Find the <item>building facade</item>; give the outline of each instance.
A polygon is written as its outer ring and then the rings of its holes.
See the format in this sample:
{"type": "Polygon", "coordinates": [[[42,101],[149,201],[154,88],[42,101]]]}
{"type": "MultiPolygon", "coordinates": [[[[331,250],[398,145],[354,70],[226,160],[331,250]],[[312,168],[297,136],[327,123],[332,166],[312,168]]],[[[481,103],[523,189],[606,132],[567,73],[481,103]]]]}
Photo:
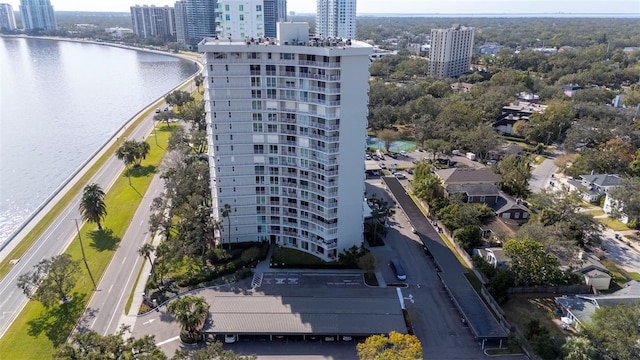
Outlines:
{"type": "Polygon", "coordinates": [[[20,12],[22,19],[24,30],[41,30],[46,31],[57,30],[57,25],[53,7],[49,0],[21,0],[20,5],[20,12]]]}
{"type": "Polygon", "coordinates": [[[219,38],[224,39],[232,38],[233,39],[256,38],[265,36],[265,25],[263,0],[218,0],[217,9],[217,34],[219,38]]]}
{"type": "Polygon", "coordinates": [[[143,5],[143,6],[136,5],[130,7],[133,31],[139,38],[158,37],[166,38],[175,36],[176,29],[174,8],[168,6],[160,7],[143,5]]]}
{"type": "Polygon", "coordinates": [[[460,26],[455,26],[448,29],[431,29],[431,44],[429,60],[429,75],[438,78],[445,78],[458,76],[468,72],[471,66],[471,59],[474,48],[473,48],[475,28],[460,26]]]}
{"type": "Polygon", "coordinates": [[[322,38],[335,37],[349,39],[355,39],[356,31],[356,0],[317,0],[316,26],[315,35],[322,38]]]}
{"type": "Polygon", "coordinates": [[[261,39],[253,42],[206,39],[199,46],[199,51],[204,53],[205,63],[204,77],[209,157],[214,217],[223,221],[221,241],[227,243],[229,220],[231,242],[264,241],[303,251],[328,261],[336,260],[339,253],[348,248],[361,245],[363,230],[364,164],[362,160],[366,134],[370,45],[358,42],[345,42],[328,46],[307,41],[309,26],[305,23],[278,23],[278,39],[261,39]],[[229,217],[221,218],[220,211],[227,203],[232,209],[229,217]]]}
{"type": "Polygon", "coordinates": [[[176,35],[177,41],[190,49],[196,49],[199,42],[204,38],[216,35],[216,18],[215,13],[217,5],[217,0],[183,0],[175,2],[176,35]]]}
{"type": "Polygon", "coordinates": [[[10,4],[2,3],[0,6],[0,31],[13,31],[17,29],[14,12],[12,7],[10,4]]]}

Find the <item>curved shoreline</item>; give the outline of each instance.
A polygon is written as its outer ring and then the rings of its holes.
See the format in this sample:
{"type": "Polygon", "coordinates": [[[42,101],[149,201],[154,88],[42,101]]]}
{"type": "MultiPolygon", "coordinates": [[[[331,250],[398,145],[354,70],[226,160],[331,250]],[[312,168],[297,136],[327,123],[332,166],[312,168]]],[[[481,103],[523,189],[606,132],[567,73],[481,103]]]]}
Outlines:
{"type": "Polygon", "coordinates": [[[90,44],[114,46],[129,50],[143,51],[175,57],[185,60],[194,61],[198,66],[198,70],[176,86],[148,104],[123,123],[116,131],[85,160],[28,215],[9,235],[0,246],[0,262],[4,261],[13,250],[43,219],[64,197],[68,195],[72,188],[84,175],[106,152],[131,126],[135,126],[151,111],[162,103],[166,95],[176,90],[184,88],[192,82],[195,76],[202,71],[203,66],[199,58],[183,54],[167,53],[161,51],[148,49],[131,47],[80,39],[72,39],[53,37],[39,37],[20,35],[0,35],[2,37],[36,39],[62,41],[67,41],[90,44]]]}

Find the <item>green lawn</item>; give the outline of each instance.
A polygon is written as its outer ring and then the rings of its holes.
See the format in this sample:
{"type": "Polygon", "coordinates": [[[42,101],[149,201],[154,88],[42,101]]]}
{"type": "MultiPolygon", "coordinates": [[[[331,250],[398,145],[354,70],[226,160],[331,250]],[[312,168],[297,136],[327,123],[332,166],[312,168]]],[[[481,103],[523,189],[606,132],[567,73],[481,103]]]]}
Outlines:
{"type": "Polygon", "coordinates": [[[617,220],[610,218],[595,218],[601,223],[615,231],[620,231],[629,230],[629,227],[625,224],[617,220]]]}
{"type": "Polygon", "coordinates": [[[589,210],[585,212],[593,216],[601,216],[605,214],[603,210],[597,209],[593,210],[589,210]]]}
{"type": "Polygon", "coordinates": [[[539,320],[540,324],[549,329],[551,336],[560,339],[564,339],[568,334],[559,328],[556,324],[552,322],[554,318],[553,310],[555,306],[554,297],[539,297],[524,295],[511,295],[506,304],[502,305],[502,309],[504,310],[507,320],[518,327],[524,332],[525,326],[530,320],[539,320]]]}
{"type": "Polygon", "coordinates": [[[629,281],[634,280],[640,281],[640,274],[635,272],[629,272],[625,270],[620,268],[612,261],[608,259],[603,259],[599,261],[610,271],[612,277],[612,281],[609,288],[607,292],[612,292],[621,289],[623,285],[629,281]]]}
{"type": "MultiPolygon", "coordinates": [[[[164,125],[159,125],[157,133],[159,146],[155,145],[155,141],[148,141],[152,149],[140,168],[131,171],[131,187],[125,171],[116,181],[105,197],[108,214],[103,225],[104,231],[98,231],[95,224],[87,223],[80,230],[89,267],[97,283],[109,263],[140,202],[152,179],[157,166],[164,155],[171,129],[167,129],[164,125]]],[[[2,349],[2,357],[8,359],[29,359],[50,358],[54,348],[65,342],[68,336],[92,295],[93,286],[84,266],[81,266],[80,276],[73,291],[73,301],[47,309],[35,301],[30,301],[0,341],[0,349],[2,349]]],[[[77,236],[66,251],[75,259],[81,260],[81,250],[77,236]]],[[[80,182],[79,189],[83,188],[86,182],[80,182]]]]}
{"type": "Polygon", "coordinates": [[[317,257],[307,253],[298,250],[286,248],[276,248],[273,252],[271,262],[275,264],[282,263],[291,265],[308,266],[308,265],[315,266],[319,266],[327,264],[326,262],[317,257]]]}

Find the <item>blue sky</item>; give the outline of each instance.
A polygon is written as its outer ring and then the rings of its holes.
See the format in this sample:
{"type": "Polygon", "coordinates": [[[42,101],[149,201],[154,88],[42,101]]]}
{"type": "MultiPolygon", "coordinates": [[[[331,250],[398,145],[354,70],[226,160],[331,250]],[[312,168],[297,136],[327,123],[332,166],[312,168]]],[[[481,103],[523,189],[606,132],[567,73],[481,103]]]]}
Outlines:
{"type": "MultiPolygon", "coordinates": [[[[516,13],[596,13],[600,14],[617,13],[640,14],[640,0],[529,0],[399,0],[395,1],[383,0],[357,0],[357,13],[440,13],[447,14],[516,13]]],[[[129,12],[129,7],[136,4],[161,6],[174,4],[176,0],[50,0],[56,11],[106,11],[129,12]]],[[[288,0],[288,10],[300,13],[315,13],[316,0],[288,0]]],[[[19,0],[9,0],[8,3],[18,10],[19,0]]]]}

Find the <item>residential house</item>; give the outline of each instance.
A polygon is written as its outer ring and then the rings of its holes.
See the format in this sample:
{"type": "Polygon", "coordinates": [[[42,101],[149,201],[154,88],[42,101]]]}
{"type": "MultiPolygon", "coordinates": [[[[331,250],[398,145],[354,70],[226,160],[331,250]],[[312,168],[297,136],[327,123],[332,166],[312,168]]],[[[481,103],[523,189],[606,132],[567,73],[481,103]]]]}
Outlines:
{"type": "MultiPolygon", "coordinates": [[[[580,175],[578,179],[570,179],[566,181],[570,191],[579,191],[586,202],[593,203],[598,203],[602,197],[606,195],[609,190],[620,185],[622,177],[616,174],[592,174],[588,175],[580,175]]],[[[611,208],[609,205],[609,212],[611,208]]]]}
{"type": "Polygon", "coordinates": [[[545,111],[547,107],[547,105],[536,104],[533,100],[532,102],[526,101],[516,100],[508,105],[503,107],[501,114],[493,124],[495,130],[503,134],[514,135],[513,126],[517,121],[529,121],[530,115],[537,113],[541,113],[545,111]]]}
{"type": "Polygon", "coordinates": [[[585,283],[592,286],[594,289],[601,290],[605,290],[609,289],[611,278],[612,278],[609,271],[596,257],[587,255],[583,260],[582,266],[575,271],[575,272],[584,276],[585,283]]]}
{"type": "Polygon", "coordinates": [[[515,199],[509,195],[499,190],[497,184],[500,180],[500,176],[496,174],[489,168],[479,169],[471,169],[452,168],[435,171],[435,173],[441,180],[447,197],[457,196],[462,201],[468,203],[483,203],[494,209],[496,216],[502,221],[514,225],[520,225],[528,220],[529,216],[529,210],[523,202],[519,199],[515,199]]]}
{"type": "Polygon", "coordinates": [[[565,323],[573,326],[576,330],[580,330],[580,327],[586,323],[590,322],[592,317],[597,309],[603,307],[614,307],[620,304],[633,304],[640,301],[640,282],[634,280],[625,284],[623,288],[610,294],[596,295],[587,294],[581,295],[557,297],[555,301],[561,309],[563,315],[562,320],[565,323]]]}
{"type": "Polygon", "coordinates": [[[578,91],[583,89],[583,87],[575,84],[568,84],[566,85],[561,85],[561,88],[566,96],[571,97],[578,91]]]}
{"type": "Polygon", "coordinates": [[[460,82],[455,82],[450,85],[451,89],[455,91],[460,91],[465,93],[469,92],[474,85],[470,83],[460,82]]]}

